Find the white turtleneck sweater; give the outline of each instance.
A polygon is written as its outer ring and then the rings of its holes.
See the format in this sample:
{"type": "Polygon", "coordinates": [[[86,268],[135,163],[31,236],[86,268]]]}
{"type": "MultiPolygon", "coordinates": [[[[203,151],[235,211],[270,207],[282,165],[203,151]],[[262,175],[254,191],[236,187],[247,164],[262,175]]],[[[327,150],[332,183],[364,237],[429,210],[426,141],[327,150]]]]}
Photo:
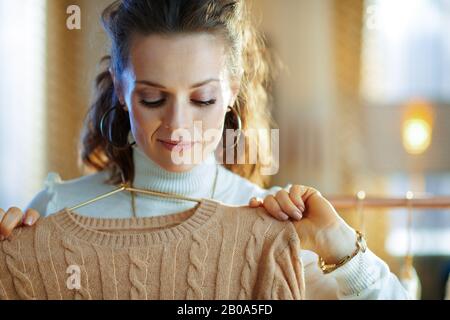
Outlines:
{"type": "MultiPolygon", "coordinates": [[[[250,199],[255,196],[263,198],[267,195],[274,193],[283,188],[276,186],[266,190],[233,173],[217,163],[213,154],[203,162],[188,172],[180,173],[169,172],[163,169],[143,153],[138,147],[133,146],[133,158],[135,169],[134,187],[179,194],[195,198],[211,198],[215,175],[218,167],[217,182],[213,198],[229,205],[248,205],[250,199]]],[[[316,254],[307,250],[302,250],[301,255],[305,267],[306,293],[307,299],[409,299],[408,295],[394,274],[391,273],[386,263],[369,250],[356,256],[350,261],[330,274],[324,275],[318,267],[316,254]]],[[[49,173],[44,185],[44,189],[35,196],[25,209],[34,208],[43,216],[53,214],[66,207],[71,207],[117,188],[103,182],[109,177],[106,171],[63,182],[58,173],[49,173]]],[[[133,214],[130,193],[120,192],[111,196],[77,209],[76,212],[82,215],[100,218],[130,218],[133,214]]],[[[180,200],[137,194],[135,198],[136,215],[140,217],[163,215],[180,212],[193,207],[196,203],[180,200]]]]}

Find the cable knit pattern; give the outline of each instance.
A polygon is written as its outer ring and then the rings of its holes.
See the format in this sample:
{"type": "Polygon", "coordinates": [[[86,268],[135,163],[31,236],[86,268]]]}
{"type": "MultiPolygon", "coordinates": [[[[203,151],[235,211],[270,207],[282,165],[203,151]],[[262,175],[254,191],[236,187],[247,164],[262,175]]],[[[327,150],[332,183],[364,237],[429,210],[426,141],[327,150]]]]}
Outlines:
{"type": "MultiPolygon", "coordinates": [[[[46,293],[48,299],[53,300],[63,300],[62,286],[65,286],[65,280],[67,277],[66,270],[67,266],[64,257],[64,252],[61,245],[62,237],[60,239],[54,238],[55,234],[53,228],[49,230],[46,228],[40,228],[36,227],[34,231],[35,235],[30,247],[34,246],[34,253],[27,253],[30,255],[34,255],[38,261],[37,266],[39,270],[46,293]],[[55,264],[54,255],[57,254],[62,260],[58,259],[58,268],[55,264]],[[41,261],[45,261],[45,263],[38,263],[41,261]]],[[[33,229],[24,229],[23,234],[33,229]]],[[[29,240],[31,239],[24,239],[24,241],[29,240]]]]}
{"type": "MultiPolygon", "coordinates": [[[[35,294],[32,282],[27,273],[27,269],[22,256],[21,249],[21,240],[15,241],[7,241],[3,242],[3,250],[6,256],[6,264],[8,269],[11,274],[15,288],[20,299],[29,300],[35,300],[35,294]]],[[[20,234],[20,229],[18,233],[20,234]]]]}
{"type": "Polygon", "coordinates": [[[275,256],[275,271],[273,274],[273,290],[271,290],[271,299],[280,300],[305,299],[305,288],[296,286],[304,286],[305,282],[304,278],[304,274],[301,263],[293,253],[291,252],[297,250],[298,246],[298,239],[292,238],[282,251],[275,256]],[[285,286],[290,286],[291,290],[285,290],[285,286]]]}
{"type": "Polygon", "coordinates": [[[147,300],[148,296],[146,286],[147,273],[148,269],[147,262],[148,252],[149,248],[145,249],[146,254],[144,260],[140,255],[139,249],[132,248],[129,252],[130,266],[129,279],[132,285],[131,289],[130,296],[132,300],[147,300]]]}
{"type": "Polygon", "coordinates": [[[198,232],[193,234],[193,241],[189,255],[189,260],[190,264],[188,270],[188,283],[189,287],[187,293],[187,299],[192,300],[199,300],[203,299],[203,295],[202,288],[203,284],[204,268],[205,259],[207,255],[208,251],[207,240],[208,235],[204,233],[202,234],[198,232]]]}
{"type": "Polygon", "coordinates": [[[6,290],[3,284],[0,281],[0,300],[9,300],[6,290]]]}
{"type": "Polygon", "coordinates": [[[75,300],[93,300],[89,291],[89,276],[86,271],[84,257],[79,245],[74,245],[72,242],[73,239],[64,238],[62,241],[62,244],[65,250],[65,257],[67,266],[79,266],[81,273],[81,285],[80,289],[75,290],[74,296],[75,300]]]}
{"type": "Polygon", "coordinates": [[[259,216],[255,221],[253,225],[251,235],[247,243],[245,255],[245,262],[241,276],[241,289],[239,295],[239,299],[251,299],[251,279],[252,281],[251,273],[255,271],[258,263],[259,257],[254,254],[256,253],[260,253],[264,238],[267,232],[270,228],[271,223],[266,223],[264,216],[259,216]]]}
{"type": "Polygon", "coordinates": [[[261,208],[230,206],[214,200],[204,199],[193,208],[171,215],[122,219],[106,219],[87,217],[65,209],[40,220],[32,227],[16,229],[11,239],[0,244],[0,299],[107,299],[161,299],[165,300],[198,299],[304,299],[303,267],[300,258],[300,242],[292,223],[278,221],[272,218],[261,208]],[[74,266],[80,267],[74,274],[67,270],[74,266]],[[74,281],[81,286],[74,288],[74,281]]]}
{"type": "Polygon", "coordinates": [[[219,300],[223,300],[230,299],[230,282],[232,270],[233,264],[237,243],[237,236],[239,233],[240,215],[236,214],[223,221],[219,224],[214,225],[221,240],[219,252],[219,258],[217,264],[217,269],[218,267],[216,278],[215,294],[214,299],[219,300]]]}

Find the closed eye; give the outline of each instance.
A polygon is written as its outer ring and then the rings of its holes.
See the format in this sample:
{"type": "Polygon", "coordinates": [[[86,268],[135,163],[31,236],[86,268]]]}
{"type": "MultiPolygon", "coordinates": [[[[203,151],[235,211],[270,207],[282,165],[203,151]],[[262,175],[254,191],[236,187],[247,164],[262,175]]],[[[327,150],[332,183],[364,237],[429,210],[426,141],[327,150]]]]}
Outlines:
{"type": "MultiPolygon", "coordinates": [[[[141,100],[140,103],[145,106],[150,107],[156,107],[160,106],[165,103],[166,99],[160,99],[162,100],[154,101],[141,100]]],[[[191,102],[197,105],[201,106],[205,106],[212,105],[216,103],[216,99],[211,99],[213,100],[203,101],[195,100],[191,100],[191,102]]]]}
{"type": "Polygon", "coordinates": [[[141,100],[140,103],[145,106],[150,107],[156,107],[162,105],[165,101],[165,99],[160,99],[162,100],[154,101],[141,100]]]}
{"type": "Polygon", "coordinates": [[[208,101],[203,101],[191,100],[193,103],[204,106],[211,105],[217,102],[215,101],[217,100],[213,99],[208,101]]]}

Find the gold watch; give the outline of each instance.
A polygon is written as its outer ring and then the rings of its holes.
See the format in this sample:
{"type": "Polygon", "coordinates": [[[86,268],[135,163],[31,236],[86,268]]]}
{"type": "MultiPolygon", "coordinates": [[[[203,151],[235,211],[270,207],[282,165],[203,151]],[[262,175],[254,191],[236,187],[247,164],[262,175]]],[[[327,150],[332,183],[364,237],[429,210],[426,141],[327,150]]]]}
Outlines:
{"type": "Polygon", "coordinates": [[[367,245],[364,237],[362,233],[356,230],[357,237],[356,244],[356,249],[352,254],[345,257],[335,264],[326,264],[322,257],[319,256],[319,258],[318,263],[320,268],[323,272],[325,274],[329,273],[335,270],[343,265],[349,261],[354,257],[361,251],[364,253],[367,249],[367,245]]]}

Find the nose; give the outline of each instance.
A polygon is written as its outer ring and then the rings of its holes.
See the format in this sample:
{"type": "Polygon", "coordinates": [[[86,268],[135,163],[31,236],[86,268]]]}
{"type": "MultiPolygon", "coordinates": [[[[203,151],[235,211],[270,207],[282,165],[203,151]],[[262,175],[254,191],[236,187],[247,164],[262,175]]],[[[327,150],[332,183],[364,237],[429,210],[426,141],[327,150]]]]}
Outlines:
{"type": "Polygon", "coordinates": [[[177,100],[171,103],[166,109],[165,107],[165,113],[163,117],[163,122],[165,127],[173,130],[182,129],[188,129],[193,120],[192,115],[188,107],[181,102],[177,100]]]}

